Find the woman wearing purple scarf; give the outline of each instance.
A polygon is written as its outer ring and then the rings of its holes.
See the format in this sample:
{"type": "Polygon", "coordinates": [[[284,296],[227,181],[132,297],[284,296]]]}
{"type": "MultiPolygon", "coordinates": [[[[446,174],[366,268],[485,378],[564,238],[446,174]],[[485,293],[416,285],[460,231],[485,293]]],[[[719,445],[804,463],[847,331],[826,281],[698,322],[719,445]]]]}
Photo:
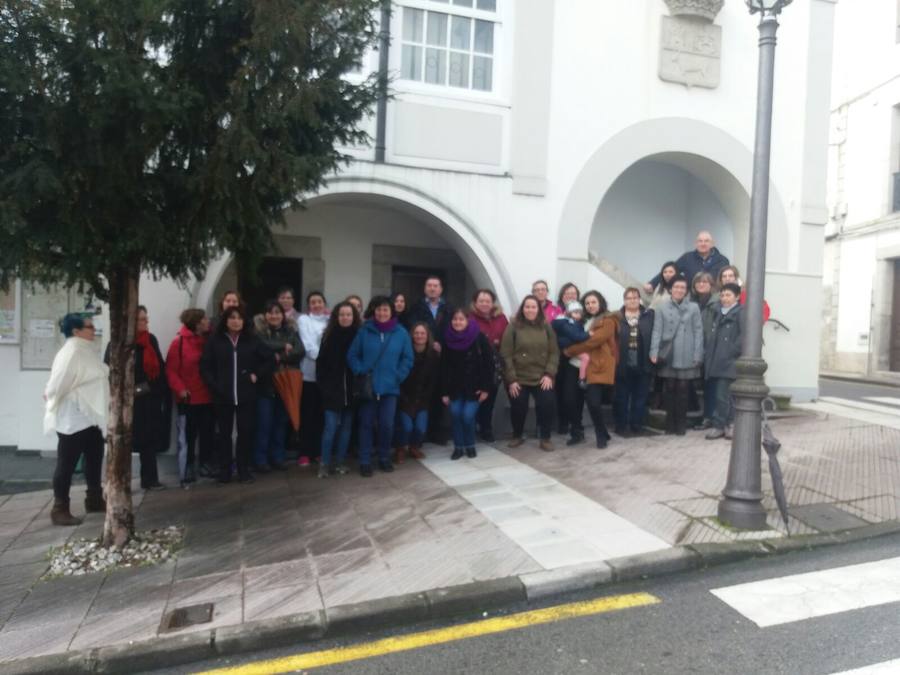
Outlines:
{"type": "Polygon", "coordinates": [[[445,346],[441,358],[441,391],[443,404],[449,407],[454,445],[454,450],[451,459],[458,461],[464,454],[471,458],[476,457],[475,440],[475,420],[480,403],[487,398],[493,381],[493,358],[490,344],[475,321],[470,320],[463,309],[456,309],[445,334],[445,346]]]}

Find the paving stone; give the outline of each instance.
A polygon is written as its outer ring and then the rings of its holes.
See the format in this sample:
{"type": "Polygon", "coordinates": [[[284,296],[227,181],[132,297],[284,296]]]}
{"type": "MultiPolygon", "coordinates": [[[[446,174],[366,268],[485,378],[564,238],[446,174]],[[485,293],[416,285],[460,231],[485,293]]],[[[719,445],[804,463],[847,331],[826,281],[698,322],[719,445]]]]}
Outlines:
{"type": "Polygon", "coordinates": [[[307,579],[304,584],[255,591],[247,590],[244,595],[244,621],[253,621],[280,617],[312,611],[317,611],[324,608],[321,596],[317,585],[314,580],[307,579]]]}
{"type": "Polygon", "coordinates": [[[178,581],[173,584],[169,600],[170,610],[173,606],[178,607],[208,602],[212,598],[239,595],[243,590],[243,581],[241,571],[227,572],[178,581]]]}
{"type": "Polygon", "coordinates": [[[82,649],[105,646],[150,638],[156,636],[165,607],[165,602],[152,605],[145,604],[139,607],[134,607],[118,612],[89,614],[79,627],[69,648],[74,649],[82,649]]]}
{"type": "Polygon", "coordinates": [[[788,510],[793,517],[822,532],[836,532],[864,526],[870,524],[832,504],[811,504],[809,505],[792,507],[788,510]]]}
{"type": "Polygon", "coordinates": [[[80,624],[80,620],[45,624],[45,630],[36,630],[32,627],[0,632],[0,662],[66,651],[80,624]]]}

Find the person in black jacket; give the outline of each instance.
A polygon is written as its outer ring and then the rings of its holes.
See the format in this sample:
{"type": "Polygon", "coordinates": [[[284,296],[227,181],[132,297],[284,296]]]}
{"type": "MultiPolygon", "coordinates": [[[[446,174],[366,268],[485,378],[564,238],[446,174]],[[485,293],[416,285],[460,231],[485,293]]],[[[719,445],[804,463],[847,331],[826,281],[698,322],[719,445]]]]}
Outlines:
{"type": "Polygon", "coordinates": [[[421,322],[413,325],[410,331],[414,360],[411,372],[401,384],[398,405],[398,440],[395,460],[399,465],[405,461],[407,452],[416,460],[426,459],[421,449],[428,428],[429,410],[440,375],[440,355],[433,348],[434,340],[427,325],[421,322]]]}
{"type": "MultiPolygon", "coordinates": [[[[156,337],[149,332],[149,321],[146,307],[140,305],[137,309],[134,358],[135,378],[135,391],[133,409],[132,444],[134,451],[139,454],[141,486],[143,490],[163,490],[165,486],[159,482],[156,454],[168,447],[171,411],[171,400],[165,372],[165,363],[156,337]]],[[[109,364],[109,345],[107,345],[104,361],[109,364]]]]}
{"type": "Polygon", "coordinates": [[[613,408],[616,434],[624,435],[628,429],[633,433],[641,433],[646,414],[647,402],[653,367],[649,359],[649,353],[653,327],[654,311],[642,307],[640,291],[636,288],[630,287],[624,291],[624,305],[619,313],[619,359],[616,371],[614,404],[613,408]]]}
{"type": "MultiPolygon", "coordinates": [[[[695,241],[695,249],[684,253],[675,263],[678,273],[686,278],[690,282],[700,272],[708,272],[715,278],[722,268],[729,265],[729,259],[720,252],[714,245],[714,239],[709,231],[699,231],[695,241]]],[[[644,286],[647,293],[652,293],[654,288],[660,283],[661,276],[657,275],[644,286]]]]}
{"type": "Polygon", "coordinates": [[[705,351],[704,368],[706,380],[705,385],[715,392],[715,406],[712,416],[712,428],[705,438],[711,440],[724,437],[730,439],[734,412],[730,389],[736,378],[736,362],[741,353],[741,336],[743,325],[743,308],[739,303],[741,288],[736,284],[729,283],[720,288],[720,306],[716,308],[709,341],[705,351]]]}
{"type": "MultiPolygon", "coordinates": [[[[585,397],[580,381],[581,357],[566,358],[562,357],[560,363],[556,378],[558,408],[557,413],[560,428],[571,435],[566,444],[570,446],[583,442],[585,438],[582,420],[585,397]]],[[[565,306],[565,315],[556,318],[550,323],[556,334],[560,352],[575,344],[583,342],[591,338],[583,323],[584,309],[578,299],[570,302],[565,306]]]]}
{"type": "Polygon", "coordinates": [[[351,437],[354,416],[353,393],[353,376],[347,361],[347,355],[360,325],[360,317],[352,303],[346,301],[340,303],[333,309],[324,333],[316,364],[316,377],[322,396],[324,412],[324,425],[322,434],[321,457],[318,473],[318,478],[324,478],[333,473],[348,474],[345,460],[351,437]],[[332,462],[332,449],[336,451],[332,462]]]}
{"type": "Polygon", "coordinates": [[[239,481],[243,483],[253,482],[250,465],[255,419],[258,381],[268,381],[275,369],[275,359],[271,351],[252,331],[241,309],[233,307],[224,311],[214,334],[206,344],[200,363],[200,371],[212,394],[215,408],[218,434],[217,444],[220,470],[219,483],[229,483],[231,478],[232,434],[236,418],[237,426],[236,459],[239,481]]]}
{"type": "Polygon", "coordinates": [[[449,407],[455,448],[450,459],[458,461],[464,454],[470,458],[476,457],[475,440],[475,421],[479,406],[488,396],[493,383],[494,372],[493,357],[491,345],[474,320],[470,320],[463,309],[458,309],[453,312],[444,340],[445,348],[441,357],[441,381],[440,390],[443,404],[449,407]]]}

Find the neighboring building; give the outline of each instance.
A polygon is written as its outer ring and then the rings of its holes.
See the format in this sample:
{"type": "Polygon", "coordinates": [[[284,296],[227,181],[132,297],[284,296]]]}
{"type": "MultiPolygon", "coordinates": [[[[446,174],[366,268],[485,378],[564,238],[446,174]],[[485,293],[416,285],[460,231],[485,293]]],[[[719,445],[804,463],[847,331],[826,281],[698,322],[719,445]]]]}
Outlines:
{"type": "MultiPolygon", "coordinates": [[[[390,57],[394,95],[387,105],[383,162],[377,161],[376,147],[350,150],[356,160],[308,202],[308,209],[288,215],[288,228],[275,234],[278,248],[261,288],[252,289],[228,254],[211,265],[205,278],[181,289],[172,281],[143,279],[140,300],[149,307],[152,329],[164,345],[176,331],[179,310],[194,305],[212,308],[225,288],[243,287],[258,298],[285,280],[298,286],[299,295],[321,288],[332,303],[353,292],[365,297],[399,288],[418,295],[424,273],[440,271],[452,301],[464,302],[476,286],[491,286],[510,313],[536,277],[548,278],[554,292],[565,280],[602,291],[617,308],[625,284],[650,279],[664,262],[692,248],[697,230],[711,229],[721,250],[743,270],[746,264],[755,121],[758,53],[757,20],[736,0],[518,0],[405,0],[394,3],[390,57]]],[[[834,0],[805,0],[784,10],[779,37],[766,288],[773,315],[791,329],[765,328],[767,380],[774,390],[805,401],[817,395],[822,244],[827,215],[825,192],[834,0]]],[[[26,362],[35,363],[32,330],[67,304],[63,296],[52,305],[23,297],[18,312],[23,344],[0,348],[0,367],[7,376],[0,394],[0,445],[52,449],[54,442],[40,434],[41,391],[48,373],[22,369],[26,362]]],[[[376,136],[377,119],[368,128],[376,136]]]]}
{"type": "Polygon", "coordinates": [[[835,55],[829,158],[828,199],[830,218],[826,233],[824,272],[824,314],[821,361],[822,372],[837,372],[900,382],[900,2],[841,2],[836,10],[835,55]]]}

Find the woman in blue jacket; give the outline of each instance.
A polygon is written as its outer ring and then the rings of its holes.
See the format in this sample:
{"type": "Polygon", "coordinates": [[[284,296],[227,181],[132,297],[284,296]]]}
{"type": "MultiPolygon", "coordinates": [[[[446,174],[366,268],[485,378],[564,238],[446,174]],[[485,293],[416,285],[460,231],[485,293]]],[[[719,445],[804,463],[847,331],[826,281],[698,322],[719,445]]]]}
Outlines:
{"type": "MultiPolygon", "coordinates": [[[[377,418],[378,434],[378,467],[387,473],[393,471],[390,455],[390,448],[400,387],[412,368],[414,357],[409,333],[397,322],[391,300],[385,296],[377,296],[371,300],[364,316],[366,320],[354,339],[347,356],[348,365],[356,377],[371,374],[373,399],[359,401],[359,420],[360,424],[359,451],[360,474],[364,477],[372,477],[372,451],[374,426],[377,418]]],[[[358,386],[355,394],[360,395],[364,388],[358,386]]]]}

